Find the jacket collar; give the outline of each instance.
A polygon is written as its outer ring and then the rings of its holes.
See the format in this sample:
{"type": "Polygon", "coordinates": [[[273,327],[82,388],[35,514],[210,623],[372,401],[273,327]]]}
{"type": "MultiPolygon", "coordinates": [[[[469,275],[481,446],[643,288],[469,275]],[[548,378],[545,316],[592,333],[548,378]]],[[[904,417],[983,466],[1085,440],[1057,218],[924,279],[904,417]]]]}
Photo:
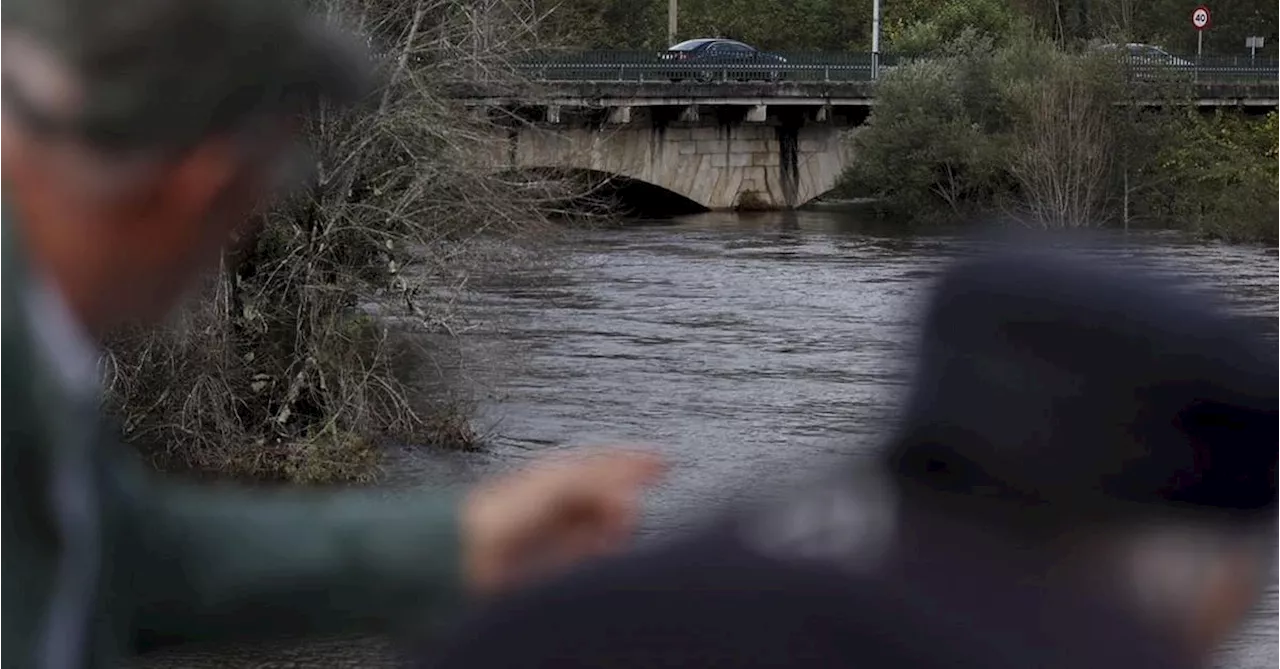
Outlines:
{"type": "Polygon", "coordinates": [[[100,388],[98,365],[101,353],[71,312],[62,296],[51,281],[36,277],[25,292],[24,303],[37,348],[45,358],[45,362],[57,377],[58,382],[69,396],[81,398],[96,394],[100,388]]]}
{"type": "Polygon", "coordinates": [[[83,327],[77,320],[54,283],[30,264],[23,249],[23,241],[12,208],[0,201],[0,216],[3,220],[3,259],[6,299],[13,299],[21,309],[21,319],[25,324],[23,336],[29,343],[33,352],[40,357],[40,366],[50,372],[67,397],[87,399],[96,396],[100,390],[100,377],[97,366],[102,353],[83,327]]]}

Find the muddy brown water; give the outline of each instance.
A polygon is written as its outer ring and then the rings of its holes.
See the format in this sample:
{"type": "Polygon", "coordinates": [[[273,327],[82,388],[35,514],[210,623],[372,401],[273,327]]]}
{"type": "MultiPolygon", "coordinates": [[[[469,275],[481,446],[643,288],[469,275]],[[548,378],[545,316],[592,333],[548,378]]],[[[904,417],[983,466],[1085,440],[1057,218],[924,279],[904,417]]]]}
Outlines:
{"type": "MultiPolygon", "coordinates": [[[[872,227],[845,209],[818,210],[745,218],[715,213],[627,228],[578,232],[558,243],[563,262],[553,271],[517,272],[478,287],[470,306],[476,320],[497,325],[468,341],[468,356],[486,361],[475,381],[488,395],[480,421],[491,432],[492,449],[482,454],[443,454],[423,449],[398,449],[387,462],[387,483],[393,487],[460,484],[519,465],[538,453],[602,442],[648,443],[666,453],[674,465],[670,478],[650,497],[645,538],[679,530],[740,495],[767,495],[790,488],[832,463],[875,454],[905,386],[920,300],[930,281],[952,258],[979,250],[982,244],[949,234],[904,236],[872,227]]],[[[1173,234],[1135,234],[1122,238],[1101,258],[1188,276],[1205,289],[1223,292],[1238,311],[1267,324],[1274,334],[1277,311],[1277,254],[1275,249],[1194,242],[1173,234]]],[[[346,666],[354,652],[358,664],[390,666],[385,647],[368,639],[347,642],[220,652],[164,651],[144,660],[143,666],[346,666]]],[[[1277,587],[1274,577],[1256,610],[1215,663],[1222,668],[1255,669],[1277,667],[1277,587]]]]}

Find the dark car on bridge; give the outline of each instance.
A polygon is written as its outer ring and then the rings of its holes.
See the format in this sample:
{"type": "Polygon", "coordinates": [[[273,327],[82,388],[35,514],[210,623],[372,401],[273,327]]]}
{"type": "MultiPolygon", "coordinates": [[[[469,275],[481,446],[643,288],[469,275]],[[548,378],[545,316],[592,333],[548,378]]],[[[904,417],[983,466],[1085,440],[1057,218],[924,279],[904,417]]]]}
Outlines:
{"type": "Polygon", "coordinates": [[[765,52],[747,44],[734,40],[718,38],[701,38],[684,41],[671,47],[661,55],[661,60],[674,66],[670,79],[675,82],[692,79],[702,82],[735,80],[740,81],[758,80],[777,81],[782,77],[778,66],[786,64],[786,59],[779,55],[765,52]]]}

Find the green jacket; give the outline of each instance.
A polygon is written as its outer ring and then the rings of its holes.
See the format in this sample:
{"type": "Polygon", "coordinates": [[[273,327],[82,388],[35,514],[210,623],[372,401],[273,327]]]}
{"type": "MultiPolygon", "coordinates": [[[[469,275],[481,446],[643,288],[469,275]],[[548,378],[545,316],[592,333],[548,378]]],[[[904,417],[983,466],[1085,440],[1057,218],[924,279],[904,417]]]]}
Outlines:
{"type": "Polygon", "coordinates": [[[131,451],[110,440],[102,428],[96,402],[73,401],[39,355],[24,301],[32,280],[23,262],[18,233],[5,213],[2,278],[3,476],[3,667],[107,667],[129,652],[141,629],[169,639],[200,641],[425,626],[460,603],[459,550],[456,493],[439,491],[394,498],[371,491],[252,490],[170,482],[148,470],[131,451]],[[79,493],[80,519],[60,519],[79,493]],[[49,648],[73,651],[61,663],[48,658],[49,648]],[[64,565],[68,557],[81,560],[78,568],[64,565]],[[63,613],[51,627],[54,609],[63,613]]]}

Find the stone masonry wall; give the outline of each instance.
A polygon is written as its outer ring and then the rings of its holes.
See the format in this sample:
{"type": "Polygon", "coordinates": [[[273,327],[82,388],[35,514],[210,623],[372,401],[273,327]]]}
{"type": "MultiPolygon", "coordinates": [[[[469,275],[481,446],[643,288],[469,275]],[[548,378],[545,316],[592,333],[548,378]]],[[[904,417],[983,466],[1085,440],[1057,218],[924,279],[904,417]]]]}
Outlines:
{"type": "Polygon", "coordinates": [[[850,160],[846,134],[851,130],[825,125],[811,125],[793,129],[759,123],[747,123],[730,126],[677,126],[657,128],[644,124],[614,126],[601,129],[567,126],[538,126],[524,128],[513,134],[502,156],[494,156],[493,163],[512,168],[558,167],[593,170],[647,182],[682,195],[710,209],[757,208],[779,209],[799,206],[833,188],[850,160]]]}

